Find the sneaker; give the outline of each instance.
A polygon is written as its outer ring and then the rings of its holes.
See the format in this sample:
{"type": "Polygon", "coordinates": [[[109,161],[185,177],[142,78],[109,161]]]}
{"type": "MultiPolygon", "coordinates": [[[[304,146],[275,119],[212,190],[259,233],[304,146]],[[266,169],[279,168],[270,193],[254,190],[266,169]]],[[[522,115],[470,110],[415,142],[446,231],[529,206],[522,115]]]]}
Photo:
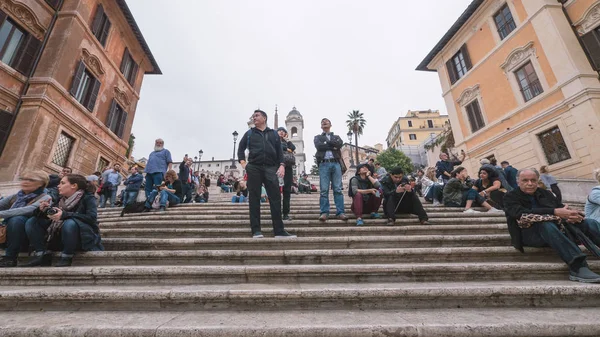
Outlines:
{"type": "Polygon", "coordinates": [[[343,221],[347,221],[348,219],[348,218],[344,213],[340,213],[342,214],[337,215],[338,219],[342,220],[343,221]]]}
{"type": "Polygon", "coordinates": [[[72,257],[61,257],[57,264],[56,263],[55,267],[67,267],[72,265],[72,257]]]}
{"type": "Polygon", "coordinates": [[[150,212],[151,210],[151,208],[144,208],[144,210],[142,212],[146,213],[144,212],[150,212]]]}
{"type": "Polygon", "coordinates": [[[436,207],[440,206],[440,202],[436,200],[433,201],[433,206],[436,207]]]}
{"type": "Polygon", "coordinates": [[[365,225],[364,224],[364,223],[363,219],[359,218],[356,220],[356,225],[359,226],[365,225]]]}
{"type": "Polygon", "coordinates": [[[288,233],[288,232],[284,230],[284,231],[280,233],[275,235],[274,237],[277,238],[295,238],[298,236],[288,233]]]}
{"type": "Polygon", "coordinates": [[[469,209],[462,212],[464,213],[468,213],[466,214],[471,213],[482,213],[480,212],[475,210],[471,208],[469,209]]]}
{"type": "Polygon", "coordinates": [[[486,212],[489,213],[504,213],[504,211],[499,209],[493,208],[491,208],[491,209],[486,212]]]}
{"type": "Polygon", "coordinates": [[[378,213],[373,212],[372,214],[371,212],[371,218],[374,219],[381,219],[381,215],[378,213]]]}
{"type": "Polygon", "coordinates": [[[389,218],[387,221],[387,225],[395,225],[395,219],[389,218]]]}
{"type": "Polygon", "coordinates": [[[431,225],[431,223],[427,220],[420,220],[420,224],[423,225],[431,225]]]}
{"type": "Polygon", "coordinates": [[[288,215],[284,215],[282,218],[282,220],[292,220],[292,218],[288,215]]]}
{"type": "Polygon", "coordinates": [[[17,265],[17,258],[15,257],[11,257],[3,256],[0,260],[0,268],[16,267],[17,265]]]}
{"type": "Polygon", "coordinates": [[[162,205],[159,209],[159,212],[162,213],[166,212],[166,208],[163,206],[162,205]]]}
{"type": "Polygon", "coordinates": [[[574,281],[585,283],[600,283],[600,275],[597,274],[593,272],[587,267],[581,267],[577,272],[571,271],[570,272],[569,280],[574,281]]]}
{"type": "Polygon", "coordinates": [[[264,236],[261,231],[258,231],[252,234],[254,235],[251,237],[256,238],[264,238],[264,236]]]}
{"type": "Polygon", "coordinates": [[[319,220],[319,221],[323,222],[327,221],[328,217],[328,215],[324,213],[320,215],[319,220]]]}
{"type": "Polygon", "coordinates": [[[42,255],[38,255],[32,256],[28,262],[21,267],[39,267],[37,266],[47,267],[51,266],[52,259],[52,255],[50,254],[44,254],[42,255]]]}

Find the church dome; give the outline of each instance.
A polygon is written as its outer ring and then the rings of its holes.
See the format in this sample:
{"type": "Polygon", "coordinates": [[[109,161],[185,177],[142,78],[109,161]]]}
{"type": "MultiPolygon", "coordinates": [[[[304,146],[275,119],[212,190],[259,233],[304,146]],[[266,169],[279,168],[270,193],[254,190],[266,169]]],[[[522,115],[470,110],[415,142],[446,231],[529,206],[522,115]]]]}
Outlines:
{"type": "Polygon", "coordinates": [[[288,114],[286,118],[287,119],[293,118],[297,118],[301,119],[303,118],[301,114],[296,108],[295,105],[293,108],[288,114]]]}

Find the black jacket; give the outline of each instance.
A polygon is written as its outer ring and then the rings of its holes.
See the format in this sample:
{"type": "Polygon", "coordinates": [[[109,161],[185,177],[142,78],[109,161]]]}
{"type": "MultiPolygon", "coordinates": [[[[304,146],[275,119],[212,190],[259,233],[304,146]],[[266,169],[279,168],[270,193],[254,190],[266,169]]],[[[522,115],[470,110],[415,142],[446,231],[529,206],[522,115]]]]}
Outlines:
{"type": "Polygon", "coordinates": [[[325,158],[326,151],[331,151],[335,159],[341,162],[341,148],[343,145],[342,139],[338,136],[331,133],[330,136],[330,140],[328,140],[325,133],[322,133],[314,137],[314,144],[317,152],[315,156],[318,164],[325,158]]]}
{"type": "Polygon", "coordinates": [[[238,150],[238,159],[240,162],[245,159],[249,164],[255,165],[276,166],[283,165],[283,153],[279,135],[274,130],[267,127],[264,131],[254,128],[249,129],[240,140],[240,144],[238,150]],[[246,160],[245,152],[244,152],[247,148],[249,150],[248,159],[246,160]]]}
{"type": "Polygon", "coordinates": [[[386,175],[381,181],[380,179],[381,188],[383,189],[383,193],[385,198],[388,198],[393,195],[397,194],[401,195],[403,193],[400,193],[396,192],[396,190],[397,186],[409,184],[408,178],[404,177],[403,177],[399,184],[395,184],[392,179],[390,175],[386,175]]]}
{"type": "Polygon", "coordinates": [[[521,191],[521,189],[517,188],[507,193],[504,197],[504,208],[506,215],[508,225],[508,229],[511,236],[511,242],[514,247],[524,253],[521,233],[521,229],[517,223],[517,219],[520,219],[523,214],[546,214],[553,215],[555,209],[564,207],[552,193],[546,190],[538,188],[533,195],[529,195],[521,191]],[[533,208],[532,197],[535,201],[537,205],[533,208]]]}
{"type": "Polygon", "coordinates": [[[186,165],[185,161],[182,161],[179,166],[179,177],[178,175],[179,180],[183,183],[187,183],[191,168],[186,165]]]}

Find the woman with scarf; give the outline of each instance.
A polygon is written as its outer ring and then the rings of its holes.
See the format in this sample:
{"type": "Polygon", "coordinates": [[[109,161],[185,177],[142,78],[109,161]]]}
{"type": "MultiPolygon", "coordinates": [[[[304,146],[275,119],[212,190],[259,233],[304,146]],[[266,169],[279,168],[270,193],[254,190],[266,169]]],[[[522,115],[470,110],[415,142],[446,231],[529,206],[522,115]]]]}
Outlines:
{"type": "Polygon", "coordinates": [[[48,174],[43,171],[29,171],[24,173],[20,176],[21,186],[21,190],[16,194],[9,196],[0,200],[0,218],[4,219],[1,226],[6,226],[0,230],[6,230],[6,246],[5,255],[0,260],[0,268],[5,267],[16,267],[19,252],[25,250],[28,245],[26,230],[26,222],[32,215],[42,202],[47,202],[51,200],[51,196],[45,193],[45,188],[48,184],[49,178],[48,174]]]}
{"type": "MultiPolygon", "coordinates": [[[[293,177],[293,167],[286,165],[283,180],[283,189],[282,216],[282,220],[291,220],[289,215],[290,209],[291,192],[293,177]]],[[[288,139],[288,134],[287,130],[283,127],[279,127],[277,130],[280,140],[283,153],[292,153],[296,150],[296,146],[288,139]]]]}
{"type": "Polygon", "coordinates": [[[360,164],[357,168],[357,172],[355,176],[350,179],[349,186],[349,194],[353,199],[351,209],[357,218],[356,226],[360,226],[364,224],[362,217],[364,213],[371,213],[371,219],[378,219],[382,216],[378,214],[378,210],[381,204],[382,198],[380,189],[381,185],[378,180],[371,176],[371,172],[368,164],[360,164]]]}
{"type": "Polygon", "coordinates": [[[42,202],[33,215],[26,223],[26,230],[30,243],[34,250],[34,255],[24,267],[45,266],[50,266],[52,257],[49,250],[62,250],[61,257],[55,267],[65,267],[71,265],[73,256],[77,250],[90,251],[103,251],[97,220],[97,209],[96,200],[93,194],[93,186],[89,184],[84,176],[75,174],[68,174],[61,179],[58,188],[60,198],[57,205],[51,205],[47,202],[42,202]]]}

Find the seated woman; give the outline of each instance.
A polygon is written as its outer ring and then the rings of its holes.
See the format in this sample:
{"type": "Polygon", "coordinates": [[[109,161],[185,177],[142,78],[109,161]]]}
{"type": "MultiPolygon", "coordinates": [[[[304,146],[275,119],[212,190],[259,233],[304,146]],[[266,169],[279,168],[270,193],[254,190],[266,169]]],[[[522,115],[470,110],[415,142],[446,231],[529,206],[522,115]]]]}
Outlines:
{"type": "Polygon", "coordinates": [[[43,171],[27,171],[22,174],[20,178],[21,184],[21,190],[16,194],[8,196],[0,200],[0,218],[4,218],[3,223],[6,227],[6,246],[5,255],[0,260],[0,267],[16,267],[17,263],[17,258],[20,251],[27,251],[28,243],[25,227],[27,221],[42,202],[47,202],[51,200],[51,196],[45,193],[44,190],[48,183],[49,177],[47,173],[43,171]]]}
{"type": "Polygon", "coordinates": [[[217,180],[217,186],[219,186],[220,187],[222,191],[227,193],[232,192],[232,187],[229,182],[222,173],[217,180]]]}
{"type": "Polygon", "coordinates": [[[84,176],[75,174],[68,174],[62,178],[58,187],[60,198],[58,204],[53,208],[47,201],[41,202],[38,208],[34,211],[34,215],[26,222],[26,232],[30,243],[34,250],[34,255],[24,267],[50,266],[52,257],[49,250],[62,250],[61,258],[55,266],[60,267],[70,266],[74,255],[77,250],[90,251],[103,251],[97,220],[97,211],[96,200],[93,194],[92,186],[88,184],[84,176]]]}
{"type": "Polygon", "coordinates": [[[433,206],[438,206],[441,204],[443,196],[443,184],[438,183],[435,176],[436,172],[436,167],[429,167],[427,170],[425,175],[421,178],[422,190],[423,195],[425,200],[433,203],[433,206]]]}
{"type": "Polygon", "coordinates": [[[195,199],[194,199],[196,203],[204,203],[208,202],[208,193],[207,189],[205,185],[201,184],[198,188],[196,194],[195,199]]]}
{"type": "MultiPolygon", "coordinates": [[[[593,188],[588,197],[585,206],[585,219],[592,219],[600,222],[600,185],[593,188]]],[[[593,170],[593,175],[594,179],[600,183],[600,169],[593,170]]]]}
{"type": "Polygon", "coordinates": [[[248,190],[246,184],[246,182],[242,180],[234,183],[234,187],[235,189],[236,195],[232,196],[232,200],[231,198],[232,203],[241,203],[247,201],[248,197],[248,190]]]}
{"type": "Polygon", "coordinates": [[[464,213],[478,213],[478,211],[473,210],[471,207],[479,205],[485,208],[490,212],[501,212],[490,205],[483,196],[479,195],[468,178],[468,173],[465,167],[459,167],[451,172],[452,178],[445,185],[443,191],[443,199],[445,207],[464,207],[465,209],[464,213]]]}
{"type": "Polygon", "coordinates": [[[145,208],[144,212],[149,212],[152,208],[152,204],[157,196],[161,195],[159,198],[160,204],[159,208],[160,212],[164,212],[166,208],[168,200],[170,206],[173,206],[179,204],[183,198],[183,191],[182,184],[178,177],[177,173],[173,170],[168,170],[165,175],[165,182],[160,186],[156,189],[152,191],[146,201],[145,208]]]}
{"type": "Polygon", "coordinates": [[[501,187],[501,182],[499,178],[495,177],[488,167],[482,167],[479,172],[479,179],[475,181],[473,187],[489,204],[498,209],[503,209],[503,200],[506,190],[501,187]]]}

